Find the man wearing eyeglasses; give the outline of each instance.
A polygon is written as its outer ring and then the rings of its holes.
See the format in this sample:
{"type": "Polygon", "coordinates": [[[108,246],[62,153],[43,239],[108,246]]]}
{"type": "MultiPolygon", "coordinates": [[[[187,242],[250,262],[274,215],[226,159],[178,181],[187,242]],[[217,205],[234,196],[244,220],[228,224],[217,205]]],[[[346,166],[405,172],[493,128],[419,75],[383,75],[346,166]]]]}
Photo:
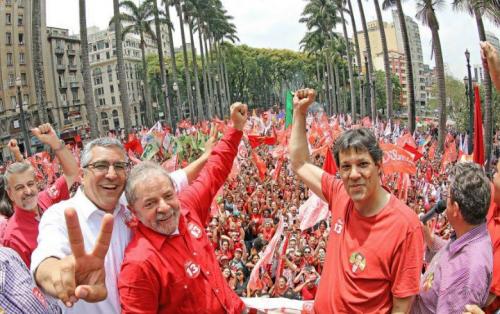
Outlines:
{"type": "MultiPolygon", "coordinates": [[[[53,184],[40,192],[38,188],[38,181],[35,175],[35,171],[29,162],[16,162],[7,167],[5,174],[6,191],[13,204],[14,213],[7,223],[2,244],[15,250],[20,256],[29,269],[31,261],[31,255],[37,244],[38,229],[40,218],[50,206],[62,200],[69,198],[69,189],[75,181],[79,173],[78,166],[75,159],[64,143],[60,140],[50,124],[43,124],[36,128],[32,129],[32,133],[43,143],[51,147],[59,161],[63,171],[63,175],[58,178],[53,184]]],[[[16,143],[12,142],[17,147],[16,143]]]]}
{"type": "MultiPolygon", "coordinates": [[[[128,225],[133,222],[123,193],[128,175],[128,166],[127,155],[120,140],[112,138],[98,138],[86,144],[81,157],[81,167],[83,171],[83,181],[82,186],[73,197],[66,201],[54,205],[42,218],[39,228],[38,246],[32,256],[31,270],[37,283],[46,293],[59,299],[69,308],[66,313],[120,313],[120,306],[117,286],[118,276],[123,259],[125,249],[131,238],[131,231],[128,225]]],[[[177,192],[196,177],[206,161],[211,150],[210,140],[204,155],[184,169],[170,174],[177,192]]]]}

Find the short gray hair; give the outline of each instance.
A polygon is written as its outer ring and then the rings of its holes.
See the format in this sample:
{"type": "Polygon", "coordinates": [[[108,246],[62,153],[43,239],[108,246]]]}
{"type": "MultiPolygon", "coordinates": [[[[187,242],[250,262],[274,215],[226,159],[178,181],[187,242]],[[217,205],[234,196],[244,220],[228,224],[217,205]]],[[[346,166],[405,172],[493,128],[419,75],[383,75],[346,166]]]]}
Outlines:
{"type": "Polygon", "coordinates": [[[128,161],[128,157],[123,145],[118,139],[109,137],[105,137],[99,138],[93,140],[85,145],[81,155],[80,165],[82,168],[88,166],[92,158],[91,152],[92,148],[97,147],[108,147],[117,148],[122,151],[125,157],[126,161],[128,161]]]}
{"type": "Polygon", "coordinates": [[[4,175],[5,185],[6,189],[9,189],[9,182],[11,177],[21,173],[23,173],[29,170],[33,171],[34,173],[34,170],[32,166],[29,162],[24,161],[22,162],[16,162],[9,165],[6,170],[4,175]]]}
{"type": "Polygon", "coordinates": [[[143,161],[134,167],[131,171],[127,180],[125,190],[125,194],[127,201],[129,205],[133,205],[137,199],[137,195],[135,193],[135,189],[136,185],[148,178],[159,175],[162,175],[168,178],[174,189],[175,187],[171,178],[168,172],[162,167],[158,164],[154,162],[150,161],[143,161]]]}
{"type": "Polygon", "coordinates": [[[489,180],[481,167],[473,162],[468,162],[466,163],[458,163],[452,168],[449,175],[450,181],[450,201],[458,203],[460,211],[465,221],[472,225],[477,225],[484,222],[489,208],[491,193],[489,180]]]}

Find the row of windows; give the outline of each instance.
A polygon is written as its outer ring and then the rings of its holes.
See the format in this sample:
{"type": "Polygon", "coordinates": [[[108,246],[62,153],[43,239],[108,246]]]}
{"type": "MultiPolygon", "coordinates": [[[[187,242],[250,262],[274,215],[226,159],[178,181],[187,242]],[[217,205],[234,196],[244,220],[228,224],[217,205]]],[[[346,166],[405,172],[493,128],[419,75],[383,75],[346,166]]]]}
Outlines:
{"type": "MultiPolygon", "coordinates": [[[[15,86],[16,81],[16,77],[14,73],[9,73],[8,76],[8,86],[11,87],[15,86]]],[[[21,81],[23,86],[27,85],[27,77],[26,73],[21,73],[20,78],[21,76],[21,81]]]]}
{"type": "MultiPolygon", "coordinates": [[[[17,96],[11,96],[10,99],[11,103],[11,107],[12,109],[17,108],[18,104],[18,100],[17,96]]],[[[6,108],[4,107],[4,103],[2,98],[0,98],[0,112],[4,112],[6,108]]],[[[24,94],[23,97],[23,102],[24,104],[28,103],[29,96],[28,94],[24,94]]]]}
{"type": "MultiPolygon", "coordinates": [[[[12,33],[10,32],[6,32],[6,38],[5,36],[6,44],[7,45],[11,45],[13,44],[13,40],[12,33]]],[[[22,33],[18,33],[18,41],[19,45],[23,45],[25,44],[24,39],[24,34],[22,33]]]]}
{"type": "MultiPolygon", "coordinates": [[[[9,52],[6,55],[6,62],[7,66],[13,66],[14,64],[14,62],[13,53],[9,52]]],[[[27,62],[25,60],[25,56],[24,52],[20,52],[19,55],[19,64],[21,65],[23,65],[27,62]]]]}
{"type": "MultiPolygon", "coordinates": [[[[6,13],[5,16],[6,25],[11,25],[12,23],[12,14],[10,13],[6,13]]],[[[17,18],[17,24],[18,26],[22,26],[24,22],[24,18],[22,14],[19,14],[17,18]]]]}

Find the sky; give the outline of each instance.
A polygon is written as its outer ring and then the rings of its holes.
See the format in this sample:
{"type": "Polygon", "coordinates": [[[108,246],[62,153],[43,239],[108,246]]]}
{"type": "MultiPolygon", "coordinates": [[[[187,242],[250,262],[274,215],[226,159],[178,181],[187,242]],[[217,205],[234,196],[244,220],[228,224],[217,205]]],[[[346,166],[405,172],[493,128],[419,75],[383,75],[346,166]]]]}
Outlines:
{"type": "MultiPolygon", "coordinates": [[[[306,31],[305,25],[298,22],[307,0],[221,0],[229,15],[234,17],[233,21],[237,28],[237,33],[240,43],[259,48],[277,48],[298,51],[300,41],[306,31]]],[[[452,75],[457,78],[462,79],[466,74],[466,63],[464,53],[467,48],[471,51],[471,64],[480,64],[479,45],[479,39],[475,20],[467,14],[454,11],[451,7],[451,0],[446,0],[447,4],[436,12],[440,25],[440,33],[444,62],[452,75]]],[[[79,15],[78,0],[46,0],[47,25],[55,27],[68,28],[71,33],[79,33],[79,15]]],[[[87,6],[87,26],[106,28],[113,13],[112,0],[86,0],[87,6]]],[[[431,33],[428,28],[419,23],[422,46],[424,57],[424,63],[434,66],[434,61],[431,57],[431,33]]],[[[372,1],[363,1],[367,21],[377,20],[375,10],[372,1]]],[[[403,7],[405,14],[415,19],[416,9],[415,0],[404,1],[403,7]]],[[[486,28],[500,38],[500,27],[484,19],[486,28]]],[[[383,13],[384,21],[392,23],[392,16],[389,9],[383,13]]],[[[176,46],[180,46],[180,36],[177,31],[174,35],[174,42],[176,46]]],[[[171,10],[171,16],[174,20],[174,25],[178,25],[177,15],[171,10]]],[[[358,12],[357,1],[351,0],[354,12],[358,12]]],[[[357,18],[357,28],[361,31],[361,21],[357,18]]],[[[348,24],[349,33],[352,37],[352,27],[348,24]]],[[[341,32],[341,25],[337,30],[341,32]]]]}

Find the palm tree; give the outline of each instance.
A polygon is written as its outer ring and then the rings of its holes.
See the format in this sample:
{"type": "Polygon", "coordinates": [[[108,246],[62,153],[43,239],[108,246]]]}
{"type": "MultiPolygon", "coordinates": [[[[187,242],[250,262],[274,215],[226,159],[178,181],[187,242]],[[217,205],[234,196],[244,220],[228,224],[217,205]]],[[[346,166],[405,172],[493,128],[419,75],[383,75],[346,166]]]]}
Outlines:
{"type": "Polygon", "coordinates": [[[90,72],[89,54],[88,47],[87,29],[86,20],[86,0],[79,0],[79,16],[80,28],[81,52],[82,72],[84,87],[84,93],[86,109],[89,122],[90,126],[90,135],[93,140],[99,136],[99,130],[98,126],[96,109],[95,107],[93,94],[92,83],[90,72]]]}
{"type": "Polygon", "coordinates": [[[181,0],[174,0],[174,4],[179,18],[179,24],[181,35],[182,45],[184,64],[184,69],[186,88],[189,108],[190,114],[190,118],[193,123],[194,120],[194,110],[192,93],[191,86],[191,80],[189,70],[189,65],[187,51],[187,47],[186,43],[184,27],[183,10],[181,0]]]}
{"type": "Polygon", "coordinates": [[[416,123],[415,106],[415,92],[413,70],[412,59],[410,47],[410,43],[407,30],[405,17],[401,2],[401,0],[384,0],[382,5],[383,9],[386,9],[393,6],[396,6],[402,35],[404,49],[406,61],[406,69],[407,89],[408,99],[407,97],[408,112],[409,128],[412,135],[415,130],[416,123]]]}
{"type": "Polygon", "coordinates": [[[166,76],[165,63],[163,53],[162,40],[162,36],[160,28],[160,24],[161,22],[165,24],[171,22],[164,19],[160,21],[160,13],[158,7],[157,0],[147,0],[150,2],[153,9],[155,28],[157,49],[158,53],[158,57],[160,66],[160,75],[162,86],[162,91],[164,99],[165,105],[164,111],[168,122],[171,127],[172,125],[172,119],[171,112],[170,103],[168,95],[168,79],[166,76]]]}
{"type": "MultiPolygon", "coordinates": [[[[362,62],[357,33],[357,29],[353,11],[352,6],[351,0],[347,1],[349,13],[353,30],[353,34],[355,46],[356,58],[358,66],[358,78],[360,77],[362,72],[361,69],[362,62]]],[[[360,98],[360,113],[361,117],[364,117],[366,113],[365,114],[365,109],[362,83],[361,80],[359,86],[360,90],[359,95],[360,95],[359,100],[360,98]]]]}
{"type": "Polygon", "coordinates": [[[383,56],[385,73],[386,83],[386,96],[387,104],[386,102],[387,109],[387,113],[386,115],[389,123],[392,123],[393,96],[392,91],[392,85],[391,72],[389,60],[387,44],[384,26],[384,24],[380,7],[378,0],[374,0],[374,4],[375,6],[380,35],[382,44],[383,56]]]}
{"type": "Polygon", "coordinates": [[[435,9],[443,5],[445,1],[441,0],[417,0],[417,16],[422,22],[422,23],[430,28],[432,35],[432,41],[433,51],[435,58],[438,88],[439,118],[438,145],[438,151],[443,152],[444,148],[444,142],[446,130],[446,119],[447,115],[446,110],[446,94],[444,70],[444,66],[439,33],[439,23],[435,13],[435,9]]]}
{"type": "MultiPolygon", "coordinates": [[[[124,22],[126,25],[123,30],[122,39],[129,33],[134,33],[139,34],[140,40],[140,45],[142,57],[142,66],[144,89],[146,113],[146,125],[151,126],[153,122],[152,107],[150,99],[150,95],[149,84],[147,74],[146,51],[145,52],[146,45],[145,36],[148,35],[152,38],[157,38],[151,28],[153,12],[149,2],[144,2],[137,6],[132,0],[125,0],[118,4],[130,13],[120,13],[120,22],[124,22]]],[[[116,18],[112,18],[112,22],[115,22],[116,18]]]]}
{"type": "Polygon", "coordinates": [[[42,45],[41,14],[41,0],[33,0],[32,19],[32,40],[33,68],[36,97],[36,101],[38,106],[38,114],[40,123],[45,123],[49,122],[46,106],[45,83],[43,62],[42,45]]]}
{"type": "MultiPolygon", "coordinates": [[[[177,72],[177,68],[175,56],[175,50],[173,40],[172,29],[173,31],[173,25],[170,18],[170,14],[169,7],[174,3],[169,0],[163,0],[165,8],[165,18],[167,22],[169,41],[169,47],[172,70],[172,78],[174,86],[178,86],[177,72]]],[[[175,100],[174,103],[176,110],[177,119],[182,119],[181,111],[180,98],[178,90],[174,91],[175,94],[173,98],[175,100]]],[[[174,126],[177,124],[174,120],[173,125],[174,126]]]]}
{"type": "Polygon", "coordinates": [[[376,112],[375,90],[374,73],[373,62],[371,50],[371,46],[369,40],[368,30],[365,16],[363,7],[362,0],[358,0],[358,6],[360,13],[365,42],[366,52],[365,58],[367,59],[368,67],[366,70],[366,77],[370,88],[366,90],[366,94],[371,96],[370,97],[371,113],[372,121],[375,121],[376,117],[377,117],[376,112]]]}
{"type": "MultiPolygon", "coordinates": [[[[485,15],[498,24],[500,24],[500,6],[494,10],[491,2],[488,6],[486,1],[478,0],[454,0],[453,5],[454,9],[464,10],[475,17],[479,35],[479,39],[482,41],[486,41],[486,35],[482,16],[485,15]]],[[[489,71],[485,69],[483,72],[484,77],[483,82],[485,93],[484,104],[485,112],[484,117],[485,123],[485,152],[487,160],[486,169],[488,171],[490,166],[492,145],[493,126],[492,115],[492,85],[489,71]]]]}
{"type": "MultiPolygon", "coordinates": [[[[127,87],[125,68],[124,58],[123,54],[122,33],[122,27],[120,19],[119,0],[113,0],[114,15],[115,37],[116,45],[117,67],[117,76],[119,84],[120,97],[120,101],[121,105],[126,139],[128,140],[128,134],[131,130],[131,119],[129,99],[127,87]]],[[[136,124],[139,124],[138,120],[136,124]]]]}

